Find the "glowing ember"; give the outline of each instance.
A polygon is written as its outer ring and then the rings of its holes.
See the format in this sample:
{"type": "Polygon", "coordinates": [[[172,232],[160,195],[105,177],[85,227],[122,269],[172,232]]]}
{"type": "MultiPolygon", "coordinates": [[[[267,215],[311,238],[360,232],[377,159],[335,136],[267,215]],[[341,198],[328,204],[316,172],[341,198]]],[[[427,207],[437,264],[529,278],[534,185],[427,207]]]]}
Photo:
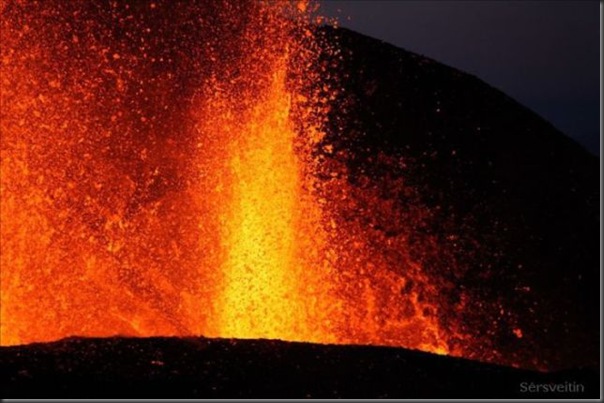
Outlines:
{"type": "Polygon", "coordinates": [[[138,2],[5,2],[2,11],[2,156],[1,169],[2,303],[1,342],[6,345],[54,340],[65,336],[154,335],[196,335],[402,346],[440,353],[464,354],[464,347],[453,348],[451,341],[465,338],[456,328],[442,326],[438,288],[409,251],[406,233],[388,236],[363,222],[371,207],[379,220],[400,222],[424,214],[420,208],[404,215],[374,187],[360,185],[367,177],[352,185],[347,168],[332,159],[333,147],[323,142],[322,126],[335,90],[321,83],[323,72],[316,61],[318,42],[307,26],[313,7],[307,3],[223,1],[208,5],[163,1],[145,4],[138,2]]]}

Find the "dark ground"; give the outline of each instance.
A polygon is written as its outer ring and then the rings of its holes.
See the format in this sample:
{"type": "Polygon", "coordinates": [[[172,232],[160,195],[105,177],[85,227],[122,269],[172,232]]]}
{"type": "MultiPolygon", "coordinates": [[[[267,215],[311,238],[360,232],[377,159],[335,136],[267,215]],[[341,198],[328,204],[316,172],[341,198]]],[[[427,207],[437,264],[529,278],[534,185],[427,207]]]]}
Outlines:
{"type": "Polygon", "coordinates": [[[0,379],[3,398],[291,398],[599,398],[599,375],[596,371],[578,370],[546,374],[509,368],[397,348],[320,345],[264,340],[241,340],[190,338],[159,338],[137,339],[128,338],[86,339],[71,338],[52,343],[13,347],[1,347],[0,352],[0,379]],[[583,393],[522,393],[522,385],[549,383],[583,385],[583,393]]]}

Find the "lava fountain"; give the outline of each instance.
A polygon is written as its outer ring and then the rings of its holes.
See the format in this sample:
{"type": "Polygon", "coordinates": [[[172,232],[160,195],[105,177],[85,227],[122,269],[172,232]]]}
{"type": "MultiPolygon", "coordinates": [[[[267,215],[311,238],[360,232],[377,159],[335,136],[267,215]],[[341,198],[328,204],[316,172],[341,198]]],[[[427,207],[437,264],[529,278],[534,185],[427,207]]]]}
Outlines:
{"type": "Polygon", "coordinates": [[[329,343],[392,345],[448,354],[463,354],[463,347],[452,348],[452,339],[465,340],[455,328],[441,326],[439,284],[424,272],[421,263],[408,253],[405,235],[387,238],[362,224],[362,217],[371,203],[381,203],[380,213],[392,220],[408,219],[376,193],[353,187],[345,164],[339,163],[331,145],[324,142],[324,122],[336,89],[324,82],[331,69],[317,62],[320,40],[314,32],[312,3],[220,1],[209,4],[190,2],[61,2],[9,1],[2,4],[2,138],[1,151],[2,345],[55,340],[66,336],[159,335],[264,338],[329,343]]]}

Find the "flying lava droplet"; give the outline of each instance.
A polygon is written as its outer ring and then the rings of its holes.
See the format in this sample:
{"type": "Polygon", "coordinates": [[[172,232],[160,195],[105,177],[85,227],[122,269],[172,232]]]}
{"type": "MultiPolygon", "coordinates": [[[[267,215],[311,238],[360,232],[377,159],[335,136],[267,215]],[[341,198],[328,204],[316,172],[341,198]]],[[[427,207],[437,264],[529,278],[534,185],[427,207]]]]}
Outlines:
{"type": "Polygon", "coordinates": [[[157,335],[268,338],[314,342],[400,346],[438,353],[463,355],[463,349],[454,349],[451,340],[468,340],[453,327],[441,325],[439,287],[423,269],[421,262],[408,252],[405,233],[391,235],[363,223],[364,211],[378,204],[389,221],[406,222],[401,212],[379,194],[379,189],[351,186],[346,166],[330,158],[339,152],[325,141],[325,124],[335,89],[322,80],[331,73],[318,59],[323,41],[311,22],[317,19],[309,2],[186,1],[70,2],[5,1],[2,11],[1,210],[1,344],[9,345],[48,341],[68,336],[157,335]]]}

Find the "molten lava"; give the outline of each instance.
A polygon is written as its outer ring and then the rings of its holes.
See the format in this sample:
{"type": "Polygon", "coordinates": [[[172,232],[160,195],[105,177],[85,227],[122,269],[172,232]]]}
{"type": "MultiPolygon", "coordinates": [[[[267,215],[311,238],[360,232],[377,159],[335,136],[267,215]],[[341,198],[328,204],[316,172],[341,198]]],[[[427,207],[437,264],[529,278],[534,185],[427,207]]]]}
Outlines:
{"type": "MultiPolygon", "coordinates": [[[[351,178],[347,167],[324,140],[324,124],[335,89],[321,82],[330,72],[316,60],[320,42],[310,23],[313,5],[250,1],[186,2],[63,2],[5,1],[2,11],[1,208],[1,343],[7,345],[55,340],[66,336],[155,335],[197,335],[400,346],[445,354],[465,354],[464,335],[452,326],[443,326],[439,284],[423,271],[422,262],[410,253],[408,232],[423,213],[421,209],[401,211],[377,186],[359,186],[372,178],[351,178]],[[365,221],[369,214],[376,220],[403,222],[407,232],[390,235],[365,221]]],[[[426,245],[426,253],[437,253],[437,245],[426,245]]],[[[405,190],[405,185],[391,182],[385,186],[405,190]]]]}
{"type": "MultiPolygon", "coordinates": [[[[208,132],[228,142],[221,174],[228,190],[228,203],[223,203],[220,214],[223,218],[220,230],[222,246],[226,255],[220,266],[222,276],[215,302],[218,306],[218,324],[213,334],[225,337],[249,337],[280,338],[290,340],[335,341],[324,328],[315,329],[311,324],[319,319],[309,306],[310,296],[304,290],[321,280],[321,274],[311,261],[304,261],[304,254],[310,249],[301,249],[305,244],[321,227],[304,225],[304,219],[320,213],[316,205],[309,201],[303,187],[304,181],[301,165],[304,157],[295,153],[296,135],[292,122],[292,95],[286,88],[287,59],[281,57],[271,61],[266,79],[258,94],[247,93],[243,101],[232,94],[237,103],[247,103],[236,118],[231,112],[237,106],[211,101],[213,117],[208,132]]],[[[321,289],[321,295],[330,299],[325,282],[321,289]]]]}

